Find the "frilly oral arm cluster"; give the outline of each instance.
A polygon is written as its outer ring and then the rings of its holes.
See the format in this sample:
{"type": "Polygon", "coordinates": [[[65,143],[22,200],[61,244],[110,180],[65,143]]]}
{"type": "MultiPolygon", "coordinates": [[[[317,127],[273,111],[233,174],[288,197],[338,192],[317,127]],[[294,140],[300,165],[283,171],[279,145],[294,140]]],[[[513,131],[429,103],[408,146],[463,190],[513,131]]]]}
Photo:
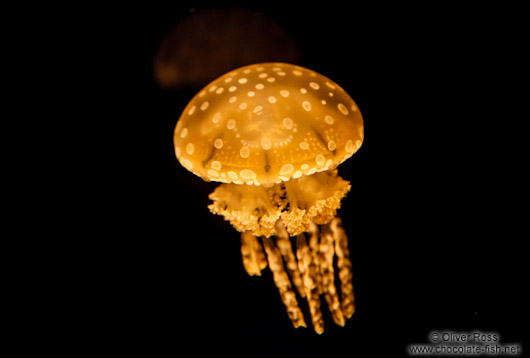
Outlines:
{"type": "Polygon", "coordinates": [[[336,171],[330,172],[328,171],[300,178],[296,180],[276,185],[272,188],[222,184],[208,197],[215,202],[208,207],[212,213],[221,215],[235,227],[239,232],[250,231],[256,236],[264,236],[269,237],[275,235],[275,224],[280,217],[290,237],[308,231],[310,223],[325,224],[331,221],[340,207],[341,200],[351,188],[350,184],[337,175],[336,171]]]}

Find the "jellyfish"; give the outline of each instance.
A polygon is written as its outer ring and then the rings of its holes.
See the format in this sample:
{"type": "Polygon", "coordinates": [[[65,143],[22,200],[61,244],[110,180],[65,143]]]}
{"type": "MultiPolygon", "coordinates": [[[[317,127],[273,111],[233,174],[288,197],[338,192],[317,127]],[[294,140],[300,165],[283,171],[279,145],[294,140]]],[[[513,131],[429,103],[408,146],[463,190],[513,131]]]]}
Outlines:
{"type": "Polygon", "coordinates": [[[257,62],[272,59],[289,62],[296,62],[299,57],[298,47],[292,36],[286,28],[264,14],[247,9],[226,7],[227,8],[209,8],[201,9],[192,12],[168,31],[161,41],[154,57],[153,66],[153,74],[157,84],[163,89],[199,88],[210,79],[233,68],[257,62]]]}
{"type": "Polygon", "coordinates": [[[347,237],[337,211],[352,185],[338,175],[337,167],[360,148],[364,137],[363,120],[359,109],[351,97],[334,81],[309,69],[286,63],[260,63],[239,68],[217,78],[198,93],[185,108],[177,123],[174,134],[174,145],[177,159],[186,169],[205,180],[223,183],[208,196],[214,202],[209,206],[210,212],[223,216],[240,234],[243,266],[250,276],[260,276],[263,270],[269,266],[293,327],[308,327],[300,303],[306,299],[313,329],[320,335],[325,329],[321,305],[325,300],[334,323],[343,326],[356,310],[352,281],[352,268],[347,237]]]}

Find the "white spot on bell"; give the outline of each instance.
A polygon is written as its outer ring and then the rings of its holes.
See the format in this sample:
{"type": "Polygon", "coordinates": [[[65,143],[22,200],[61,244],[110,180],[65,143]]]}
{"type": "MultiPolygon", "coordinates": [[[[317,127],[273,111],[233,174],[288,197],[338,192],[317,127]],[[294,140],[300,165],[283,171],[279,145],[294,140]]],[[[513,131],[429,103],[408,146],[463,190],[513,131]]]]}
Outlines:
{"type": "Polygon", "coordinates": [[[247,78],[243,78],[245,77],[241,78],[237,81],[241,84],[244,84],[248,81],[247,78]]]}
{"type": "Polygon", "coordinates": [[[195,112],[196,108],[196,106],[194,105],[189,109],[188,114],[190,116],[195,112]]]}
{"type": "Polygon", "coordinates": [[[291,118],[286,118],[288,117],[284,118],[282,122],[284,127],[289,130],[292,129],[293,125],[293,122],[291,118]]]}
{"type": "Polygon", "coordinates": [[[285,90],[281,90],[280,93],[280,95],[285,98],[287,98],[289,95],[290,94],[289,91],[284,89],[285,90]]]}
{"type": "Polygon", "coordinates": [[[311,88],[315,89],[313,90],[317,90],[321,87],[317,84],[319,83],[314,82],[310,82],[309,84],[311,88]]]}
{"type": "Polygon", "coordinates": [[[210,102],[206,101],[202,103],[200,107],[201,110],[203,111],[207,109],[209,105],[209,103],[210,102]]]}
{"type": "Polygon", "coordinates": [[[227,173],[230,178],[234,180],[237,180],[238,178],[238,177],[237,173],[233,172],[234,171],[230,171],[227,173]]]}
{"type": "Polygon", "coordinates": [[[325,157],[322,155],[320,154],[316,156],[315,160],[318,165],[323,165],[326,161],[325,157]]]}
{"type": "Polygon", "coordinates": [[[214,146],[215,148],[220,149],[222,148],[224,144],[222,139],[218,138],[214,141],[214,146]]]}
{"type": "Polygon", "coordinates": [[[221,87],[216,90],[216,94],[220,94],[225,90],[223,89],[225,88],[221,87]]]}
{"type": "Polygon", "coordinates": [[[233,92],[238,88],[236,86],[232,86],[228,88],[229,92],[233,92]]]}
{"type": "Polygon", "coordinates": [[[334,151],[336,148],[336,144],[334,140],[330,140],[328,143],[328,148],[330,151],[334,151]]]}
{"type": "Polygon", "coordinates": [[[212,118],[212,122],[215,124],[219,122],[221,118],[221,114],[220,112],[216,112],[213,116],[212,118]]]}
{"type": "Polygon", "coordinates": [[[302,164],[301,167],[302,170],[307,170],[309,167],[309,165],[307,164],[302,164]]]}
{"type": "Polygon", "coordinates": [[[192,143],[188,143],[186,147],[186,152],[190,155],[192,155],[194,151],[194,145],[192,143]]]}
{"type": "Polygon", "coordinates": [[[185,138],[188,134],[188,130],[187,128],[183,128],[180,134],[181,139],[182,138],[185,138]]]}
{"type": "Polygon", "coordinates": [[[246,102],[242,102],[241,104],[240,102],[239,108],[242,110],[246,109],[248,105],[246,102]]]}
{"type": "Polygon", "coordinates": [[[330,115],[326,115],[324,119],[327,124],[332,125],[334,122],[333,116],[332,118],[330,115]]]}
{"type": "Polygon", "coordinates": [[[337,106],[339,110],[342,114],[347,115],[349,112],[347,108],[344,104],[340,103],[337,106]]]}
{"type": "Polygon", "coordinates": [[[211,166],[212,169],[216,170],[220,170],[222,167],[221,163],[218,161],[212,161],[211,166]]]}
{"type": "Polygon", "coordinates": [[[250,154],[250,150],[248,146],[245,146],[240,149],[240,156],[243,158],[248,158],[250,154]]]}
{"type": "Polygon", "coordinates": [[[346,144],[345,149],[347,153],[353,153],[354,149],[354,145],[352,140],[349,140],[346,144]]]}
{"type": "Polygon", "coordinates": [[[267,82],[271,83],[275,82],[276,79],[273,77],[269,77],[268,79],[267,77],[267,82]]]}
{"type": "Polygon", "coordinates": [[[331,83],[327,81],[325,83],[327,87],[329,87],[331,89],[336,89],[336,86],[331,83]]]}
{"type": "Polygon", "coordinates": [[[287,175],[291,173],[294,169],[294,167],[293,165],[289,163],[290,164],[286,164],[281,167],[279,175],[287,175]]]}
{"type": "Polygon", "coordinates": [[[263,137],[261,140],[261,145],[264,150],[268,150],[272,147],[272,143],[270,139],[266,137],[263,137]]]}
{"type": "Polygon", "coordinates": [[[301,142],[299,145],[300,149],[305,150],[309,149],[309,145],[308,143],[304,141],[305,142],[301,142]]]}
{"type": "Polygon", "coordinates": [[[257,106],[253,109],[253,113],[258,114],[262,114],[260,113],[263,109],[263,107],[259,105],[257,106]]]}
{"type": "Polygon", "coordinates": [[[254,179],[258,176],[251,170],[249,169],[244,169],[240,171],[240,175],[243,179],[250,180],[254,179]]]}
{"type": "Polygon", "coordinates": [[[236,102],[237,101],[237,97],[235,96],[233,96],[227,101],[232,104],[236,102]]]}
{"type": "Polygon", "coordinates": [[[207,172],[209,176],[214,177],[218,177],[219,175],[217,171],[215,170],[209,169],[207,172]]]}
{"type": "Polygon", "coordinates": [[[233,119],[229,119],[227,122],[227,129],[231,130],[234,129],[236,125],[236,121],[233,119]]]}
{"type": "Polygon", "coordinates": [[[293,179],[296,179],[302,176],[303,174],[303,172],[299,170],[300,171],[296,171],[293,175],[293,179]]]}
{"type": "Polygon", "coordinates": [[[304,110],[308,112],[311,111],[312,107],[310,102],[306,101],[303,101],[302,104],[302,108],[303,106],[304,110]]]}
{"type": "Polygon", "coordinates": [[[301,76],[302,74],[302,72],[298,70],[293,70],[292,73],[296,76],[301,76]]]}
{"type": "Polygon", "coordinates": [[[255,92],[251,91],[249,91],[248,94],[249,97],[251,97],[255,96],[255,92]]]}
{"type": "Polygon", "coordinates": [[[272,96],[269,96],[268,99],[268,101],[272,104],[276,103],[277,100],[276,97],[272,96]]]}
{"type": "Polygon", "coordinates": [[[255,88],[259,90],[261,90],[265,87],[264,84],[260,83],[259,83],[255,85],[255,88]]]}
{"type": "Polygon", "coordinates": [[[186,159],[185,158],[182,162],[183,166],[187,169],[189,170],[193,169],[193,166],[190,160],[186,159]]]}

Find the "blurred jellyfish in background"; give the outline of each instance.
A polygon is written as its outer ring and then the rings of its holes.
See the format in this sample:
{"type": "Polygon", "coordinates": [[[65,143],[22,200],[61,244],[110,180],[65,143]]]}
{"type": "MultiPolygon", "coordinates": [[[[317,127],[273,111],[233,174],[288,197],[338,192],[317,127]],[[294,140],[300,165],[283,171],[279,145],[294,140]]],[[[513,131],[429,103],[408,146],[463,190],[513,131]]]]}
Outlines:
{"type": "Polygon", "coordinates": [[[154,57],[153,72],[157,84],[162,88],[168,90],[201,87],[220,74],[235,68],[254,63],[271,61],[293,63],[299,62],[299,50],[293,38],[285,28],[263,14],[248,9],[236,8],[209,8],[194,11],[173,27],[168,32],[161,41],[154,57]]]}

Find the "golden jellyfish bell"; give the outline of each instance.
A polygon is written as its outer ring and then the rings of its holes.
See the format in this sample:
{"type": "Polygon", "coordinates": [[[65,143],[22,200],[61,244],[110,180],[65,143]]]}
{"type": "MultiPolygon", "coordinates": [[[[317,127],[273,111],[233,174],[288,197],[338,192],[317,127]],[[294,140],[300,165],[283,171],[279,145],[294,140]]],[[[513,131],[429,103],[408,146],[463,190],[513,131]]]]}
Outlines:
{"type": "Polygon", "coordinates": [[[351,97],[336,83],[313,71],[297,66],[280,63],[263,63],[244,67],[226,74],[213,81],[192,99],[180,117],[175,133],[174,141],[178,159],[187,169],[204,179],[228,183],[270,186],[282,182],[334,168],[355,153],[363,141],[363,121],[360,112],[351,97]]]}
{"type": "Polygon", "coordinates": [[[347,239],[336,211],[340,208],[340,202],[350,189],[350,184],[339,176],[335,168],[359,149],[364,137],[362,116],[355,102],[339,85],[328,78],[303,67],[282,63],[261,63],[236,69],[214,80],[196,95],[185,108],[177,124],[174,135],[176,155],[180,163],[187,169],[205,180],[223,182],[209,197],[214,201],[209,207],[212,212],[223,216],[241,233],[243,262],[249,275],[259,275],[268,262],[288,313],[295,327],[306,325],[290,283],[289,276],[300,297],[307,297],[314,329],[320,334],[323,330],[323,321],[320,309],[320,295],[326,299],[334,322],[341,325],[355,312],[347,239]],[[342,303],[334,286],[333,262],[334,254],[340,271],[342,303]],[[292,248],[291,236],[296,237],[296,256],[292,248]],[[276,246],[270,236],[276,236],[276,246]],[[263,248],[259,240],[263,236],[263,248]],[[310,236],[307,242],[304,233],[310,236]]]}

